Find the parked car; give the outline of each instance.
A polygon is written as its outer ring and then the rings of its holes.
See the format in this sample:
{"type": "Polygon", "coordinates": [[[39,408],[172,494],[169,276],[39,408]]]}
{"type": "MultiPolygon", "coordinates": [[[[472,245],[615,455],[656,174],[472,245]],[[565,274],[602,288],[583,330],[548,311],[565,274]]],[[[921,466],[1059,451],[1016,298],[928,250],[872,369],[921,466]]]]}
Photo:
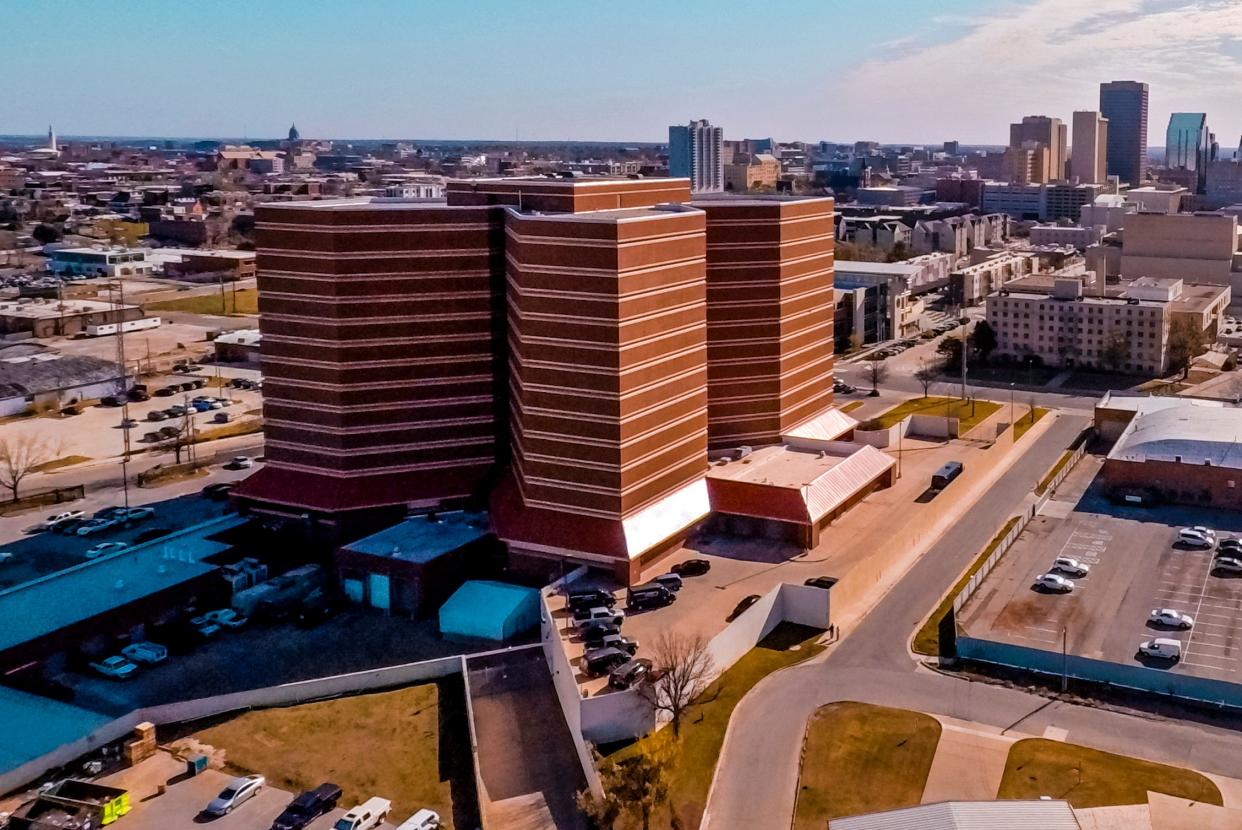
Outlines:
{"type": "Polygon", "coordinates": [[[805,586],[820,588],[826,590],[830,589],[838,582],[837,578],[826,576],[808,578],[804,583],[805,586]]]}
{"type": "Polygon", "coordinates": [[[395,830],[436,830],[441,827],[440,817],[437,813],[429,809],[424,809],[419,810],[409,818],[398,826],[395,830]]]}
{"type": "Polygon", "coordinates": [[[671,572],[683,577],[691,577],[704,575],[710,571],[711,565],[710,560],[700,559],[690,559],[676,564],[671,567],[671,572]]]}
{"type": "Polygon", "coordinates": [[[181,430],[179,427],[171,426],[164,426],[158,432],[162,439],[171,439],[176,437],[181,434],[181,430]]]}
{"type": "Polygon", "coordinates": [[[248,775],[232,779],[220,793],[207,806],[203,812],[213,816],[222,816],[228,814],[260,793],[266,782],[262,775],[248,775]]]}
{"type": "Polygon", "coordinates": [[[582,664],[585,673],[591,677],[597,677],[606,674],[616,667],[630,661],[630,654],[618,648],[601,648],[586,651],[583,657],[582,664]]]}
{"type": "Polygon", "coordinates": [[[1234,556],[1242,556],[1242,539],[1236,538],[1229,538],[1219,540],[1217,547],[1218,552],[1228,554],[1234,556]]]}
{"type": "Polygon", "coordinates": [[[158,389],[153,394],[158,397],[168,397],[173,395],[180,391],[179,387],[169,386],[165,386],[158,389]]]}
{"type": "Polygon", "coordinates": [[[203,615],[203,619],[208,622],[230,629],[237,629],[243,627],[248,621],[247,617],[230,608],[214,610],[203,615]]]}
{"type": "Polygon", "coordinates": [[[1184,545],[1192,547],[1209,549],[1215,547],[1216,539],[1214,531],[1202,526],[1194,526],[1180,529],[1178,533],[1178,541],[1184,545]]]}
{"type": "Polygon", "coordinates": [[[127,430],[136,427],[139,423],[136,419],[132,418],[124,418],[120,423],[120,427],[127,430]]]}
{"type": "Polygon", "coordinates": [[[1036,589],[1062,593],[1068,593],[1074,590],[1075,584],[1073,581],[1060,575],[1051,573],[1045,573],[1036,577],[1033,586],[1036,589]]]}
{"type": "Polygon", "coordinates": [[[59,525],[70,520],[82,518],[85,513],[81,510],[70,510],[51,515],[37,527],[42,530],[51,530],[55,528],[59,525]]]}
{"type": "Polygon", "coordinates": [[[627,662],[613,668],[609,673],[609,687],[621,690],[628,689],[650,675],[651,667],[650,661],[639,659],[632,659],[627,662]]]}
{"type": "Polygon", "coordinates": [[[123,680],[132,677],[138,668],[133,662],[119,655],[114,655],[97,662],[90,662],[90,667],[98,673],[111,679],[123,680]]]}
{"type": "Polygon", "coordinates": [[[15,554],[11,552],[7,551],[0,551],[0,564],[4,564],[13,561],[15,558],[15,554]]]}
{"type": "Polygon", "coordinates": [[[602,606],[610,608],[615,607],[616,599],[612,593],[601,589],[592,588],[586,589],[572,590],[569,594],[567,600],[568,607],[572,610],[602,606]]]}
{"type": "Polygon", "coordinates": [[[620,630],[619,626],[614,622],[610,620],[592,620],[579,624],[578,632],[582,639],[587,642],[607,636],[611,634],[618,634],[620,630]]]}
{"type": "Polygon", "coordinates": [[[760,595],[754,594],[745,597],[737,604],[731,613],[727,616],[726,621],[731,622],[760,600],[760,595]]]}
{"type": "Polygon", "coordinates": [[[205,497],[212,500],[221,501],[227,500],[229,494],[235,485],[230,482],[220,482],[208,485],[202,489],[201,494],[205,497]]]}
{"type": "Polygon", "coordinates": [[[169,418],[179,418],[185,416],[188,411],[183,405],[174,405],[165,410],[165,412],[169,418]]]}
{"type": "Polygon", "coordinates": [[[652,582],[633,586],[627,590],[627,608],[634,609],[642,609],[667,606],[677,599],[673,591],[661,584],[652,582]]]}
{"type": "Polygon", "coordinates": [[[364,803],[353,808],[335,822],[332,830],[372,830],[385,822],[392,805],[389,800],[373,796],[364,803]]]}
{"type": "Polygon", "coordinates": [[[123,549],[129,547],[129,544],[124,542],[102,542],[86,550],[84,555],[88,559],[94,559],[123,549]]]}
{"type": "Polygon", "coordinates": [[[949,461],[940,467],[933,475],[931,481],[931,488],[938,491],[944,489],[964,471],[964,465],[958,461],[949,461]]]}
{"type": "Polygon", "coordinates": [[[197,401],[192,403],[191,406],[196,412],[208,412],[211,408],[211,404],[207,401],[197,401]]]}
{"type": "Polygon", "coordinates": [[[1090,566],[1076,559],[1068,557],[1057,557],[1053,563],[1052,571],[1068,575],[1074,577],[1086,577],[1090,570],[1090,566]]]}
{"type": "Polygon", "coordinates": [[[584,644],[587,649],[592,650],[603,648],[616,648],[626,652],[631,655],[636,654],[639,645],[637,641],[628,638],[618,633],[609,633],[596,637],[584,637],[584,644]]]}
{"type": "Polygon", "coordinates": [[[663,586],[671,591],[676,592],[680,591],[683,586],[683,578],[679,575],[671,572],[655,576],[652,582],[663,586]]]}
{"type": "Polygon", "coordinates": [[[219,633],[221,629],[220,625],[207,617],[207,615],[201,615],[190,619],[190,625],[193,630],[204,639],[213,637],[219,633]]]}
{"type": "Polygon", "coordinates": [[[83,524],[89,520],[79,517],[60,522],[51,529],[57,533],[61,533],[67,535],[76,535],[76,531],[83,524]]]}
{"type": "Polygon", "coordinates": [[[573,617],[576,623],[580,624],[588,621],[597,620],[603,620],[612,622],[616,625],[620,626],[624,620],[624,612],[619,610],[615,610],[602,606],[578,609],[573,611],[573,617]]]}
{"type": "Polygon", "coordinates": [[[108,395],[100,399],[100,405],[108,407],[118,407],[124,405],[128,399],[123,395],[108,395]]]}
{"type": "Polygon", "coordinates": [[[315,819],[335,809],[342,794],[341,787],[332,783],[323,783],[317,787],[303,792],[294,798],[281,814],[273,822],[271,830],[302,830],[315,819]]]}
{"type": "Polygon", "coordinates": [[[1172,661],[1180,660],[1181,652],[1181,644],[1179,640],[1168,638],[1154,638],[1140,643],[1138,651],[1141,656],[1172,661]]]}
{"type": "Polygon", "coordinates": [[[148,412],[146,417],[148,421],[155,422],[167,420],[169,416],[162,410],[153,410],[148,412]]]}
{"type": "Polygon", "coordinates": [[[1212,570],[1214,572],[1226,574],[1242,574],[1242,559],[1233,557],[1221,556],[1215,559],[1212,570]]]}
{"type": "Polygon", "coordinates": [[[295,624],[301,628],[311,628],[318,625],[336,615],[341,609],[341,601],[334,595],[319,589],[308,595],[301,605],[295,619],[295,624]]]}
{"type": "Polygon", "coordinates": [[[165,646],[148,641],[139,641],[126,646],[121,651],[122,656],[136,664],[151,665],[157,665],[164,662],[168,656],[168,650],[165,646]]]}
{"type": "Polygon", "coordinates": [[[1149,622],[1159,626],[1188,630],[1193,627],[1194,619],[1189,615],[1170,608],[1159,608],[1152,610],[1149,616],[1149,622]]]}
{"type": "Polygon", "coordinates": [[[131,389],[127,394],[128,399],[132,402],[142,402],[150,400],[151,395],[144,389],[131,389]]]}

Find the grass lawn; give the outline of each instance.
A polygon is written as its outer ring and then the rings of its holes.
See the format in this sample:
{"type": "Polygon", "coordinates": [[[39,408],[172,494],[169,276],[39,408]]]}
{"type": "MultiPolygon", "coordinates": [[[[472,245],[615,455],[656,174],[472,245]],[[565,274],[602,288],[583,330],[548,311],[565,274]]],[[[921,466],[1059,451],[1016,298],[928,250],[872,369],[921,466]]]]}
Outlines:
{"type": "Polygon", "coordinates": [[[347,808],[377,794],[391,800],[394,824],[423,806],[438,811],[445,827],[475,827],[477,819],[463,691],[458,678],[391,691],[250,712],[227,718],[197,732],[193,737],[214,747],[225,749],[228,771],[239,774],[262,773],[272,785],[295,793],[328,780],[343,787],[341,806],[347,808]]]}
{"type": "Polygon", "coordinates": [[[939,396],[931,396],[908,400],[871,420],[880,428],[888,428],[909,415],[920,414],[954,417],[960,419],[959,432],[963,435],[1000,408],[1000,404],[987,400],[963,401],[959,399],[939,396]]]}
{"type": "Polygon", "coordinates": [[[258,295],[255,289],[237,289],[234,301],[234,293],[230,287],[226,286],[223,307],[219,291],[169,300],[153,302],[146,305],[147,311],[175,311],[199,314],[218,315],[222,313],[233,314],[253,315],[258,313],[257,299],[258,295]]]}
{"type": "Polygon", "coordinates": [[[194,443],[197,444],[219,439],[262,432],[263,426],[259,420],[244,420],[214,428],[197,430],[195,434],[194,443]]]}
{"type": "Polygon", "coordinates": [[[82,463],[91,460],[90,457],[79,455],[71,455],[59,458],[37,465],[32,470],[36,472],[47,472],[65,467],[82,463]]]}
{"type": "Polygon", "coordinates": [[[856,400],[844,404],[840,409],[842,412],[847,413],[852,411],[862,406],[865,401],[856,400]]]}
{"type": "Polygon", "coordinates": [[[1025,432],[1035,425],[1040,419],[1048,414],[1049,410],[1041,407],[1034,407],[1029,410],[1027,415],[1019,418],[1014,428],[1014,438],[1015,442],[1023,436],[1025,432]]]}
{"type": "Polygon", "coordinates": [[[682,828],[697,828],[700,824],[708,793],[729,720],[739,700],[758,682],[776,670],[798,663],[822,651],[823,647],[813,642],[823,634],[821,630],[785,623],[781,624],[707,688],[682,724],[680,740],[675,739],[670,726],[605,755],[605,763],[645,751],[663,749],[676,742],[673,772],[668,802],[653,815],[653,827],[668,827],[675,813],[682,828]]]}
{"type": "Polygon", "coordinates": [[[1011,747],[997,798],[1031,799],[1046,795],[1067,800],[1076,808],[1147,803],[1147,790],[1221,806],[1222,796],[1216,785],[1198,772],[1050,740],[1034,738],[1018,741],[1011,747]]]}
{"type": "Polygon", "coordinates": [[[940,736],[942,726],[936,719],[922,713],[852,702],[838,702],[820,708],[810,720],[806,734],[793,830],[822,830],[828,820],[844,816],[911,806],[919,804],[940,736]]]}
{"type": "Polygon", "coordinates": [[[937,656],[939,652],[939,628],[941,621],[952,607],[953,600],[967,584],[972,576],[980,569],[1003,539],[1018,522],[1018,517],[1011,517],[976,558],[969,569],[963,574],[936,608],[923,623],[914,636],[911,647],[915,653],[928,656],[937,656]]]}

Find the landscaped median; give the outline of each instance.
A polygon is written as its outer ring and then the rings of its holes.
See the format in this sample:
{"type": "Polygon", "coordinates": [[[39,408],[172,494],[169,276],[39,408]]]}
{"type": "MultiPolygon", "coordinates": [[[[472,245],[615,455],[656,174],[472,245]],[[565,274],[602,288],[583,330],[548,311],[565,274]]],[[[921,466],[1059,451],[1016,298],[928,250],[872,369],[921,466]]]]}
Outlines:
{"type": "Polygon", "coordinates": [[[975,559],[968,570],[962,575],[932,613],[927,618],[914,636],[911,647],[915,653],[928,656],[939,656],[939,629],[942,621],[952,608],[954,600],[965,587],[971,578],[984,564],[1019,521],[1019,517],[1015,516],[1010,518],[975,559]]]}
{"type": "Polygon", "coordinates": [[[1148,803],[1148,790],[1219,806],[1223,804],[1219,787],[1205,776],[1193,770],[1156,763],[1057,741],[1034,738],[1016,742],[1011,748],[997,798],[1006,799],[1032,799],[1044,796],[1066,800],[1078,809],[1105,806],[1148,803]]]}
{"type": "Polygon", "coordinates": [[[1049,413],[1049,409],[1041,407],[1034,407],[1029,410],[1027,415],[1019,419],[1014,426],[1014,441],[1017,441],[1041,419],[1049,413]]]}
{"type": "Polygon", "coordinates": [[[937,720],[923,713],[855,702],[835,702],[820,708],[809,720],[805,736],[793,830],[822,830],[828,820],[850,815],[919,805],[943,728],[937,720]]]}
{"type": "Polygon", "coordinates": [[[675,816],[682,828],[697,828],[700,824],[729,721],[739,701],[763,678],[780,669],[799,663],[821,652],[824,646],[816,641],[824,634],[821,630],[782,622],[752,649],[727,670],[697,698],[681,727],[680,737],[675,737],[671,728],[665,728],[605,754],[601,766],[606,767],[623,759],[645,753],[655,756],[667,753],[671,758],[667,803],[659,806],[652,823],[656,827],[670,827],[675,816]]]}
{"type": "Polygon", "coordinates": [[[912,415],[925,415],[955,418],[959,420],[959,433],[963,435],[1000,409],[1000,404],[989,400],[962,399],[939,396],[931,396],[907,400],[865,423],[867,429],[885,429],[912,415]]]}

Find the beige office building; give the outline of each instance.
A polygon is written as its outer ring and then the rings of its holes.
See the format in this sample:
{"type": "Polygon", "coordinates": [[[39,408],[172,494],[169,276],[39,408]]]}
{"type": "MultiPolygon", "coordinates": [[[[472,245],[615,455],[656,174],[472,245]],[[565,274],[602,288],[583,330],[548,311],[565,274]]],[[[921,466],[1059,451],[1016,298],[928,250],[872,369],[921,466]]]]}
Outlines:
{"type": "Polygon", "coordinates": [[[1070,161],[1070,176],[1084,183],[1104,183],[1106,178],[1108,120],[1097,111],[1076,111],[1073,115],[1073,134],[1072,155],[1070,161]]]}
{"type": "Polygon", "coordinates": [[[1238,247],[1238,225],[1236,216],[1217,214],[1181,214],[1137,213],[1127,217],[1124,229],[1120,271],[1124,278],[1149,277],[1183,279],[1194,282],[1236,286],[1235,282],[1242,278],[1242,272],[1235,271],[1238,247]]]}
{"type": "Polygon", "coordinates": [[[1035,150],[1035,163],[1031,178],[1031,183],[1045,183],[1065,178],[1066,161],[1068,156],[1067,147],[1067,126],[1058,118],[1043,116],[1025,116],[1021,122],[1010,125],[1009,148],[1027,148],[1035,150]],[[1047,154],[1040,152],[1039,148],[1047,148],[1047,154]]]}

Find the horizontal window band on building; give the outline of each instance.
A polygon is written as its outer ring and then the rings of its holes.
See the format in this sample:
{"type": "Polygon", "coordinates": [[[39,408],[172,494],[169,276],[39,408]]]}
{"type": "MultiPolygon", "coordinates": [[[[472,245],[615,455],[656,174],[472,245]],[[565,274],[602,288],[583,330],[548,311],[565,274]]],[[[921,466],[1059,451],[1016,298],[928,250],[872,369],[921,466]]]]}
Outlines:
{"type": "MultiPolygon", "coordinates": [[[[659,344],[663,341],[675,340],[688,334],[695,334],[704,330],[705,325],[701,320],[696,323],[679,327],[657,335],[635,339],[619,345],[615,342],[598,341],[564,337],[538,336],[527,334],[521,336],[521,345],[543,348],[597,351],[606,354],[619,354],[623,356],[628,352],[659,344]]],[[[705,349],[705,343],[699,343],[694,346],[659,358],[663,360],[667,358],[705,349]]],[[[622,328],[614,324],[613,330],[622,328]]],[[[516,348],[513,353],[521,353],[516,348]]],[[[511,341],[514,346],[520,345],[511,341]]],[[[550,365],[565,365],[554,363],[550,365]]]]}
{"type": "MultiPolygon", "coordinates": [[[[351,317],[322,317],[290,314],[281,312],[264,312],[262,316],[266,321],[309,324],[338,327],[354,327],[386,324],[411,325],[410,315],[351,317]]],[[[494,316],[490,312],[481,311],[477,312],[457,312],[432,314],[420,313],[418,323],[440,322],[491,321],[494,316]]]]}
{"type": "MultiPolygon", "coordinates": [[[[624,470],[643,464],[673,452],[684,446],[702,442],[705,436],[701,430],[695,428],[685,433],[682,438],[653,447],[642,454],[621,465],[619,469],[624,470]]],[[[624,440],[614,447],[621,452],[636,446],[644,446],[654,435],[664,432],[674,432],[676,427],[692,423],[702,418],[702,413],[697,411],[681,418],[671,420],[658,428],[624,440]]],[[[568,434],[546,433],[535,431],[523,431],[517,445],[525,455],[529,441],[539,440],[557,443],[590,443],[577,440],[578,436],[568,434]]],[[[564,456],[548,454],[544,456],[546,460],[557,459],[559,463],[575,466],[584,461],[578,455],[564,456]]],[[[693,456],[683,456],[677,464],[683,464],[693,456]]],[[[608,446],[600,446],[601,449],[613,449],[608,446]]]]}
{"type": "Polygon", "coordinates": [[[439,249],[422,247],[392,251],[369,249],[358,251],[315,251],[303,249],[280,249],[264,247],[260,255],[259,268],[260,273],[266,272],[263,262],[268,258],[281,258],[308,261],[320,261],[340,263],[359,261],[382,261],[406,259],[415,260],[461,257],[478,258],[489,254],[487,248],[471,247],[459,247],[439,249]]]}
{"type": "Polygon", "coordinates": [[[776,286],[783,287],[787,284],[801,280],[832,278],[835,273],[835,264],[829,263],[816,270],[788,274],[784,273],[776,280],[765,278],[754,280],[744,280],[731,276],[728,272],[748,272],[759,268],[766,269],[779,268],[784,272],[794,265],[825,260],[824,256],[821,254],[797,259],[784,259],[777,261],[742,262],[725,264],[712,264],[708,281],[709,289],[722,290],[741,287],[755,287],[770,288],[776,286]]]}
{"type": "MultiPolygon", "coordinates": [[[[660,368],[665,364],[676,362],[678,358],[692,356],[704,349],[700,346],[685,352],[665,356],[639,364],[632,365],[618,371],[615,366],[588,367],[579,364],[523,360],[518,356],[511,354],[510,366],[520,373],[526,370],[535,370],[552,373],[564,373],[572,377],[576,375],[588,375],[594,377],[619,378],[622,386],[631,376],[660,368]]],[[[698,373],[704,373],[705,364],[700,364],[693,369],[698,373]]],[[[644,388],[649,384],[642,384],[635,388],[644,388]]],[[[669,375],[661,375],[660,381],[669,375]]]]}
{"type": "Polygon", "coordinates": [[[354,447],[343,449],[318,446],[310,446],[303,443],[286,442],[280,439],[268,439],[265,443],[266,448],[278,448],[296,451],[300,453],[311,453],[329,457],[348,458],[358,456],[377,456],[400,452],[415,453],[431,449],[451,449],[466,446],[491,446],[495,444],[495,438],[490,435],[485,436],[465,437],[452,440],[430,441],[421,440],[414,444],[403,443],[378,446],[354,447]]]}
{"type": "MultiPolygon", "coordinates": [[[[499,220],[470,222],[442,222],[437,219],[426,223],[403,222],[399,224],[353,224],[307,223],[298,222],[290,223],[267,220],[257,221],[254,228],[259,231],[328,234],[391,233],[405,235],[412,233],[487,232],[500,225],[499,220]]],[[[440,205],[429,208],[433,210],[462,210],[471,208],[450,208],[440,205]]]]}
{"type": "Polygon", "coordinates": [[[317,423],[309,424],[303,421],[292,421],[269,416],[265,418],[265,425],[335,435],[370,435],[394,432],[408,433],[412,428],[427,428],[457,426],[484,425],[494,424],[495,418],[491,414],[484,416],[477,416],[465,418],[444,418],[411,420],[403,423],[349,427],[330,426],[317,423]]]}
{"type": "Polygon", "coordinates": [[[355,295],[338,296],[324,295],[313,295],[263,289],[263,299],[270,300],[304,303],[329,306],[346,305],[371,305],[379,303],[401,302],[448,301],[489,301],[494,297],[498,296],[500,292],[487,290],[450,290],[413,293],[385,294],[381,296],[355,295]]]}
{"type": "MultiPolygon", "coordinates": [[[[334,286],[351,288],[358,284],[370,282],[397,282],[404,283],[451,279],[490,280],[493,272],[490,268],[478,269],[425,270],[421,269],[414,271],[410,270],[341,274],[284,270],[264,266],[258,271],[265,280],[280,280],[300,283],[322,283],[334,286]]],[[[481,253],[478,258],[485,257],[481,253]]]]}
{"type": "MultiPolygon", "coordinates": [[[[291,335],[264,333],[263,338],[264,346],[275,344],[321,348],[342,348],[355,349],[369,347],[455,343],[483,344],[488,341],[487,334],[481,333],[428,335],[420,336],[339,339],[306,337],[291,335]]],[[[270,360],[269,356],[266,352],[261,355],[261,361],[270,360]]],[[[444,362],[454,358],[442,358],[428,362],[444,362]]]]}
{"type": "MultiPolygon", "coordinates": [[[[516,228],[510,223],[505,229],[506,239],[523,247],[549,246],[559,248],[603,248],[620,251],[630,248],[641,248],[683,241],[693,241],[697,243],[704,239],[704,231],[701,226],[643,235],[631,238],[618,238],[617,236],[585,237],[555,234],[533,234],[516,228]]],[[[523,215],[523,220],[530,218],[523,215]]]]}
{"type": "MultiPolygon", "coordinates": [[[[744,241],[715,241],[709,238],[707,248],[709,252],[759,250],[771,251],[803,244],[827,242],[835,242],[835,233],[830,231],[825,233],[796,237],[784,237],[779,239],[744,241]]],[[[762,222],[752,227],[765,227],[762,222]]],[[[823,222],[817,216],[814,221],[823,222]]],[[[782,230],[786,227],[786,223],[782,222],[782,230]]],[[[713,223],[713,229],[717,227],[717,223],[713,223]]],[[[831,248],[826,253],[831,256],[831,248]]],[[[772,227],[770,223],[766,227],[772,227]]]]}
{"type": "MultiPolygon", "coordinates": [[[[514,290],[514,295],[521,299],[543,299],[580,301],[584,299],[597,298],[599,302],[614,304],[618,301],[635,301],[678,293],[703,284],[702,276],[698,275],[674,282],[666,282],[661,285],[645,288],[622,290],[617,285],[617,290],[602,294],[588,294],[584,296],[584,292],[532,287],[520,285],[511,277],[508,281],[514,290]]],[[[573,315],[559,315],[569,317],[573,315]]]]}
{"type": "Polygon", "coordinates": [[[269,386],[273,386],[275,390],[270,400],[288,400],[279,397],[278,384],[289,385],[296,388],[337,393],[363,393],[369,391],[376,391],[402,389],[416,389],[431,386],[453,386],[479,382],[492,383],[493,379],[490,375],[483,379],[476,380],[473,376],[469,379],[455,378],[421,378],[353,383],[322,382],[303,379],[292,379],[285,381],[270,379],[265,380],[264,391],[267,392],[269,386]]]}
{"type": "MultiPolygon", "coordinates": [[[[336,478],[353,479],[373,478],[380,475],[403,473],[434,472],[449,469],[457,469],[463,466],[489,465],[495,462],[491,454],[442,461],[382,466],[378,465],[369,466],[364,470],[347,470],[336,467],[322,467],[309,464],[273,459],[267,460],[266,465],[269,469],[278,469],[336,478]]],[[[302,452],[304,448],[300,445],[285,445],[280,448],[302,452]]]]}
{"type": "MultiPolygon", "coordinates": [[[[511,253],[506,256],[508,268],[508,282],[515,290],[520,291],[525,287],[517,280],[523,276],[547,275],[552,276],[566,276],[578,279],[594,279],[608,282],[603,283],[606,287],[619,280],[647,275],[657,274],[674,269],[683,268],[698,274],[694,279],[703,280],[697,266],[705,266],[705,256],[678,257],[652,264],[623,268],[610,267],[596,268],[581,266],[562,266],[532,263],[528,261],[518,259],[511,253]]],[[[593,292],[599,289],[583,288],[584,292],[593,292]]]]}
{"type": "MultiPolygon", "coordinates": [[[[597,317],[592,316],[536,312],[519,308],[514,310],[520,315],[522,323],[551,323],[602,328],[606,330],[616,330],[690,312],[699,312],[705,305],[702,299],[698,298],[687,302],[671,304],[646,312],[597,317]]],[[[618,303],[614,301],[610,303],[600,303],[600,305],[611,304],[615,313],[618,303]]]]}
{"type": "MultiPolygon", "coordinates": [[[[533,406],[526,404],[521,405],[522,412],[528,417],[540,416],[561,421],[579,421],[585,423],[598,424],[603,420],[620,425],[640,420],[644,417],[660,410],[703,397],[706,386],[698,386],[686,392],[666,399],[639,409],[626,409],[623,415],[611,416],[603,416],[593,413],[580,413],[568,412],[562,409],[533,406]]],[[[673,384],[657,384],[661,385],[675,385],[673,384]]],[[[528,387],[527,392],[531,391],[528,387]]]]}

